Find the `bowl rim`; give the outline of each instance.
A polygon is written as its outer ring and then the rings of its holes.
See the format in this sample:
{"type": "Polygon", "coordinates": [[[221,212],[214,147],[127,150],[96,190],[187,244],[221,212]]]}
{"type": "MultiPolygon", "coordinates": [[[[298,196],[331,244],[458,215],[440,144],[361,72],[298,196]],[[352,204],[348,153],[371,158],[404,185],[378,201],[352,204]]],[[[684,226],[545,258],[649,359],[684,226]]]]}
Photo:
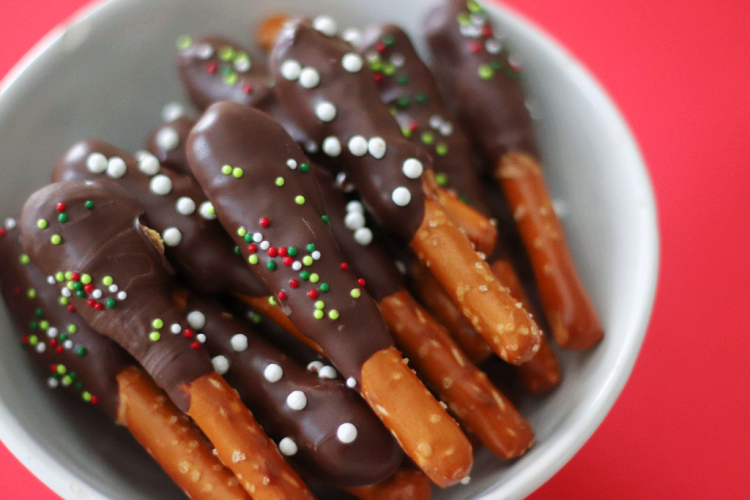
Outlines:
{"type": "MultiPolygon", "coordinates": [[[[644,260],[635,277],[637,292],[633,307],[632,321],[614,366],[599,389],[585,398],[587,411],[578,416],[565,432],[553,435],[546,443],[550,449],[536,460],[533,467],[525,468],[511,477],[502,485],[491,486],[474,500],[503,500],[509,498],[522,498],[530,494],[553,476],[570,460],[597,429],[622,391],[631,373],[644,339],[653,308],[657,284],[659,261],[659,243],[657,211],[653,187],[644,161],[636,141],[623,116],[613,100],[592,73],[579,61],[551,34],[521,13],[497,0],[484,0],[483,4],[493,15],[511,18],[519,31],[539,45],[559,64],[564,65],[568,74],[596,104],[603,119],[610,126],[619,130],[623,139],[620,153],[629,155],[628,164],[632,164],[632,174],[642,194],[640,217],[641,244],[638,250],[644,260]]],[[[0,399],[0,440],[25,467],[55,493],[66,499],[111,500],[89,483],[63,466],[37,441],[29,435],[4,402],[0,399]]],[[[0,82],[0,105],[15,92],[22,91],[24,75],[62,42],[62,38],[69,29],[111,8],[117,8],[139,0],[96,0],[83,6],[47,33],[14,65],[0,82]]]]}

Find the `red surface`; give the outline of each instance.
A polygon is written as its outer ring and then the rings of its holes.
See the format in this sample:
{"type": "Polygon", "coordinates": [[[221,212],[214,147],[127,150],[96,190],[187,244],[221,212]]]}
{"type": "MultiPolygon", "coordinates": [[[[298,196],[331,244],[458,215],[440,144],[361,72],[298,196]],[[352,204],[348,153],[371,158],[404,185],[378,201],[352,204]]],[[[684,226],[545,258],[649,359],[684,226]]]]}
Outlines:
{"type": "MultiPolygon", "coordinates": [[[[662,249],[660,283],[651,325],[631,379],[604,423],[571,462],[530,498],[537,500],[568,498],[589,499],[679,498],[683,499],[746,498],[750,465],[750,369],[747,356],[750,351],[750,267],[747,255],[750,244],[750,204],[746,201],[750,190],[750,92],[747,85],[750,78],[750,18],[745,0],[726,0],[722,2],[651,0],[566,0],[508,0],[511,5],[549,31],[587,65],[618,103],[642,147],[655,187],[658,201],[662,249]]],[[[20,2],[3,1],[0,22],[0,74],[4,74],[45,33],[86,1],[82,0],[27,0],[20,2]]],[[[0,499],[58,499],[4,450],[0,449],[0,499]]]]}

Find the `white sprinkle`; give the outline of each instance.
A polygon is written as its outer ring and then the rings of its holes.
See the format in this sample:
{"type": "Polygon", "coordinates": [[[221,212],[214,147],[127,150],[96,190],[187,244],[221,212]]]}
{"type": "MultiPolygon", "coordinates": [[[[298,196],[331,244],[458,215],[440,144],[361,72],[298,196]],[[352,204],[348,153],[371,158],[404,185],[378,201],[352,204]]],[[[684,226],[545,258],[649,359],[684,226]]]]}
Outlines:
{"type": "Polygon", "coordinates": [[[311,255],[314,260],[318,260],[321,258],[321,254],[320,251],[316,250],[312,252],[311,255]]]}
{"type": "Polygon", "coordinates": [[[92,297],[95,299],[100,299],[102,296],[102,291],[98,289],[95,289],[92,293],[92,297]]]}
{"type": "Polygon", "coordinates": [[[280,441],[278,446],[281,453],[286,456],[292,456],[296,454],[298,450],[296,443],[292,439],[285,437],[280,441]]]}
{"type": "Polygon", "coordinates": [[[61,294],[65,297],[70,297],[72,293],[67,287],[61,289],[61,294]]]}
{"type": "Polygon", "coordinates": [[[411,193],[408,188],[401,186],[393,190],[392,195],[392,199],[395,204],[399,206],[405,206],[409,204],[411,200],[411,193]]]}
{"type": "Polygon", "coordinates": [[[434,115],[429,118],[429,124],[431,128],[435,129],[439,128],[443,121],[441,117],[438,115],[434,115]]]}
{"type": "Polygon", "coordinates": [[[318,375],[320,378],[327,379],[335,379],[337,375],[336,371],[333,367],[329,366],[324,366],[318,371],[318,375]]]}
{"type": "Polygon", "coordinates": [[[462,478],[460,482],[462,485],[466,485],[470,483],[471,478],[467,476],[468,477],[462,478]]]}
{"type": "Polygon", "coordinates": [[[335,117],[337,112],[336,108],[331,102],[327,101],[322,101],[316,105],[315,110],[315,114],[320,120],[324,122],[328,122],[332,121],[335,117]]]}
{"type": "Polygon", "coordinates": [[[356,53],[351,52],[344,55],[342,59],[342,65],[345,70],[349,72],[354,73],[358,72],[362,69],[363,65],[363,61],[360,55],[356,53]]]}
{"type": "Polygon", "coordinates": [[[206,323],[206,317],[202,312],[198,310],[194,310],[189,313],[186,318],[191,327],[196,330],[201,330],[205,327],[206,323]]]}
{"type": "Polygon", "coordinates": [[[320,361],[311,361],[307,366],[307,370],[315,372],[318,372],[324,366],[322,362],[320,361]]]}
{"type": "Polygon", "coordinates": [[[155,138],[156,144],[161,150],[168,151],[174,150],[179,144],[180,140],[179,135],[175,129],[169,126],[163,128],[159,130],[155,138]]]}
{"type": "Polygon", "coordinates": [[[176,203],[176,208],[177,212],[183,215],[190,215],[194,213],[196,206],[194,200],[189,197],[180,197],[176,203]]]}
{"type": "Polygon", "coordinates": [[[270,242],[266,241],[262,241],[259,246],[260,246],[261,250],[268,250],[268,249],[270,246],[270,242]]]}
{"type": "Polygon", "coordinates": [[[127,167],[123,159],[119,157],[113,157],[109,159],[106,172],[109,177],[114,178],[121,178],[127,171],[127,167]]]}
{"type": "Polygon", "coordinates": [[[254,232],[252,238],[254,243],[259,243],[263,240],[263,236],[262,233],[258,232],[254,232]]]}
{"type": "Polygon", "coordinates": [[[58,335],[58,329],[55,327],[50,327],[46,332],[48,337],[51,338],[56,338],[58,335]]]}
{"type": "Polygon", "coordinates": [[[165,195],[170,193],[172,189],[172,183],[170,178],[164,175],[157,175],[151,179],[150,186],[150,190],[154,193],[158,195],[165,195]]]}
{"type": "Polygon", "coordinates": [[[56,283],[54,276],[48,276],[47,280],[48,284],[53,285],[56,283]]]}
{"type": "Polygon", "coordinates": [[[364,215],[360,212],[356,211],[352,211],[345,216],[344,223],[347,228],[352,231],[355,231],[365,226],[365,219],[364,215]]]}
{"type": "Polygon", "coordinates": [[[407,273],[407,269],[405,264],[401,261],[396,259],[395,264],[399,272],[403,275],[405,275],[407,273]]]}
{"type": "Polygon", "coordinates": [[[354,238],[356,242],[363,246],[367,246],[371,243],[373,239],[373,235],[371,230],[367,227],[363,227],[356,230],[354,234],[354,238]]]}
{"type": "Polygon", "coordinates": [[[368,150],[371,155],[378,159],[382,159],[386,152],[386,142],[380,137],[372,137],[368,142],[368,150]]]}
{"type": "Polygon", "coordinates": [[[351,138],[348,143],[348,148],[351,153],[352,154],[359,157],[364,156],[367,152],[368,146],[367,139],[360,135],[356,135],[351,138]]]}
{"type": "Polygon", "coordinates": [[[220,375],[226,374],[229,369],[230,364],[228,359],[224,355],[219,355],[211,359],[212,363],[216,372],[220,375]]]}
{"type": "Polygon", "coordinates": [[[59,384],[59,382],[56,378],[52,377],[50,377],[47,382],[48,386],[52,389],[57,388],[59,384]]]}
{"type": "Polygon", "coordinates": [[[453,125],[449,122],[445,121],[440,127],[440,133],[444,136],[450,136],[454,130],[453,125]]]}
{"type": "Polygon", "coordinates": [[[310,67],[305,67],[301,72],[299,78],[299,84],[308,89],[314,88],[319,84],[320,80],[320,76],[317,70],[310,67]]]}
{"type": "Polygon", "coordinates": [[[151,176],[155,175],[159,172],[160,168],[160,164],[157,158],[151,154],[145,152],[139,159],[139,166],[138,164],[139,171],[146,175],[151,176]]]}
{"type": "Polygon", "coordinates": [[[162,120],[166,122],[170,122],[184,116],[186,111],[184,107],[181,103],[175,102],[171,102],[164,106],[161,114],[162,120]]]}
{"type": "Polygon", "coordinates": [[[279,381],[283,376],[283,369],[277,364],[269,364],[264,370],[263,374],[266,380],[272,383],[279,381]]]}
{"type": "Polygon", "coordinates": [[[73,348],[73,341],[71,340],[67,340],[63,343],[63,347],[67,350],[69,350],[73,348]]]}
{"type": "Polygon", "coordinates": [[[323,142],[322,146],[324,153],[329,156],[336,157],[340,155],[341,151],[341,145],[338,139],[333,136],[328,136],[323,142]]]}
{"type": "Polygon", "coordinates": [[[6,228],[10,230],[15,228],[17,225],[17,221],[13,218],[9,217],[5,219],[4,224],[6,228]]]}
{"type": "Polygon", "coordinates": [[[248,71],[251,67],[252,63],[250,57],[242,57],[240,58],[236,58],[233,65],[236,71],[243,73],[248,71]]]}
{"type": "Polygon", "coordinates": [[[202,344],[206,342],[206,335],[202,333],[196,335],[196,340],[197,338],[198,342],[202,344]]]}
{"type": "Polygon", "coordinates": [[[485,47],[488,52],[492,54],[498,54],[501,50],[501,44],[498,40],[490,38],[485,43],[485,47]]]}
{"type": "Polygon", "coordinates": [[[248,341],[247,337],[243,334],[235,334],[230,340],[231,345],[234,350],[238,352],[242,352],[246,350],[248,346],[248,341]]]}
{"type": "Polygon", "coordinates": [[[117,299],[121,300],[125,300],[127,297],[127,293],[124,291],[122,291],[117,294],[117,299]]]}
{"type": "Polygon", "coordinates": [[[214,49],[210,44],[204,43],[205,44],[200,44],[196,47],[195,52],[196,56],[201,59],[206,60],[212,57],[214,53],[214,49]]]}
{"type": "Polygon", "coordinates": [[[175,323],[170,326],[170,330],[173,334],[177,334],[181,333],[182,329],[182,327],[177,323],[175,323]]]}
{"type": "Polygon", "coordinates": [[[342,33],[341,37],[352,45],[356,47],[360,45],[362,41],[362,35],[360,30],[356,28],[350,28],[345,29],[342,33]]]}
{"type": "Polygon", "coordinates": [[[288,396],[286,400],[287,405],[292,409],[297,411],[301,410],[305,408],[307,404],[307,399],[305,394],[301,391],[292,391],[288,396]]]}
{"type": "Polygon", "coordinates": [[[288,60],[284,61],[280,67],[280,72],[283,78],[287,80],[293,81],[298,79],[301,71],[301,67],[299,63],[295,60],[288,60]]]}
{"type": "Polygon", "coordinates": [[[106,157],[100,153],[96,152],[89,154],[86,161],[86,165],[89,171],[93,173],[103,173],[107,169],[108,163],[106,157]]]}
{"type": "Polygon", "coordinates": [[[423,171],[423,167],[422,163],[418,160],[414,158],[410,158],[405,160],[402,167],[402,170],[405,176],[411,179],[415,179],[420,177],[423,171]]]}
{"type": "Polygon", "coordinates": [[[481,26],[470,24],[465,25],[461,25],[459,28],[460,33],[464,36],[470,38],[477,38],[481,36],[482,31],[481,26]]]}
{"type": "Polygon", "coordinates": [[[63,387],[67,387],[73,382],[68,378],[63,378],[61,383],[63,387]]]}
{"type": "Polygon", "coordinates": [[[333,18],[329,16],[325,15],[320,15],[313,20],[313,27],[317,30],[321,32],[330,37],[335,35],[337,30],[337,26],[333,18]]]}
{"type": "Polygon", "coordinates": [[[351,443],[356,440],[357,436],[357,429],[353,424],[349,423],[343,423],[338,427],[337,432],[337,437],[342,443],[347,444],[351,443]]]}
{"type": "Polygon", "coordinates": [[[348,202],[346,206],[346,211],[349,212],[358,212],[364,214],[364,207],[360,201],[356,200],[351,200],[353,201],[348,202]]]}
{"type": "Polygon", "coordinates": [[[171,227],[164,230],[162,237],[164,242],[168,246],[173,247],[177,246],[181,243],[182,235],[178,228],[171,227]]]}
{"type": "Polygon", "coordinates": [[[298,271],[302,268],[302,265],[300,261],[294,261],[291,267],[292,267],[293,270],[298,271]]]}
{"type": "Polygon", "coordinates": [[[391,56],[390,60],[393,65],[398,68],[402,67],[405,63],[405,57],[400,53],[395,53],[391,56]]]}
{"type": "Polygon", "coordinates": [[[288,159],[286,163],[289,168],[293,170],[297,168],[297,164],[296,160],[292,159],[288,159]]]}
{"type": "Polygon", "coordinates": [[[372,63],[380,60],[380,56],[377,51],[373,50],[372,51],[368,51],[365,55],[365,57],[367,61],[372,63]]]}
{"type": "Polygon", "coordinates": [[[351,377],[347,379],[346,383],[347,387],[352,388],[356,387],[356,380],[353,378],[351,377]]]}
{"type": "Polygon", "coordinates": [[[212,203],[209,201],[205,201],[200,204],[199,211],[200,215],[205,219],[210,220],[216,219],[216,215],[214,211],[212,203]]]}
{"type": "Polygon", "coordinates": [[[111,286],[110,284],[109,290],[111,293],[115,293],[119,290],[118,285],[114,284],[112,284],[111,286]]]}
{"type": "Polygon", "coordinates": [[[304,146],[305,149],[308,153],[313,154],[317,152],[318,150],[318,145],[315,141],[310,139],[310,140],[305,141],[304,146]]]}
{"type": "Polygon", "coordinates": [[[36,347],[36,351],[39,353],[44,353],[46,350],[46,344],[42,342],[40,343],[38,343],[36,347]]]}

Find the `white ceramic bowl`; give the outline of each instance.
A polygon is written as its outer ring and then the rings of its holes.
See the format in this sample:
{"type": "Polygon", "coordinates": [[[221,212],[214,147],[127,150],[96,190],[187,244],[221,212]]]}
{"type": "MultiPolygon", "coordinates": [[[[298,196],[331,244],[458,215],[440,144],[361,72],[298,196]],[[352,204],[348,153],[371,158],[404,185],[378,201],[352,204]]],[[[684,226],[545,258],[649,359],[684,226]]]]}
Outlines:
{"type": "MultiPolygon", "coordinates": [[[[520,409],[537,432],[537,445],[520,460],[504,464],[483,451],[478,454],[470,484],[436,493],[435,499],[517,499],[529,494],[563,466],[591,435],[607,413],[626,382],[642,342],[653,301],[657,275],[658,243],[654,200],[646,170],[634,140],[616,108],[596,82],[564,49],[533,25],[505,9],[487,7],[524,64],[549,182],[555,198],[564,201],[568,213],[563,219],[572,253],[605,327],[606,339],[592,351],[562,353],[564,382],[552,395],[527,401],[520,409]]],[[[43,39],[5,79],[0,96],[0,216],[15,214],[31,191],[46,183],[54,160],[78,139],[94,135],[133,151],[140,148],[146,132],[158,122],[161,107],[167,102],[184,99],[174,68],[175,42],[178,35],[220,33],[249,43],[249,26],[266,14],[283,11],[307,15],[334,13],[341,27],[389,21],[399,23],[419,39],[421,19],[436,0],[381,0],[374,2],[335,0],[286,0],[274,2],[231,0],[212,2],[193,0],[114,0],[93,5],[43,39]]],[[[95,500],[184,499],[122,428],[114,431],[106,418],[46,388],[21,350],[6,311],[0,308],[0,439],[30,470],[63,498],[95,500]]]]}

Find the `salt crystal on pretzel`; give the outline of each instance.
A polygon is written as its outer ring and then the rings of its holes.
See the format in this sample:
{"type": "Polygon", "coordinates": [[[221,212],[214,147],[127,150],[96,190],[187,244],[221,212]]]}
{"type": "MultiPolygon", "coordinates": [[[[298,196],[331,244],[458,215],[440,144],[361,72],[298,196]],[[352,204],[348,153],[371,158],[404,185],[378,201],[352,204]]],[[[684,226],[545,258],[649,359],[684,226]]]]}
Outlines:
{"type": "Polygon", "coordinates": [[[4,229],[0,239],[0,290],[10,313],[22,333],[23,346],[35,363],[47,376],[47,383],[50,388],[67,388],[84,403],[100,407],[117,423],[125,426],[183,491],[194,500],[246,500],[250,497],[239,485],[239,481],[212,453],[213,447],[193,424],[171,402],[125,351],[110,339],[96,332],[79,316],[67,297],[72,292],[65,287],[65,275],[46,275],[33,264],[21,248],[19,227],[4,229]]]}
{"type": "Polygon", "coordinates": [[[346,491],[362,500],[429,500],[431,496],[430,480],[421,471],[406,469],[400,469],[389,479],[373,485],[355,488],[348,488],[346,491]]]}
{"type": "MultiPolygon", "coordinates": [[[[308,499],[313,497],[304,484],[288,465],[236,394],[215,371],[210,358],[198,339],[186,334],[190,326],[172,300],[171,283],[160,237],[140,222],[142,208],[121,187],[107,181],[71,182],[51,184],[35,192],[25,204],[21,219],[24,250],[44,273],[67,275],[65,288],[71,291],[70,302],[90,326],[120,344],[139,362],[159,386],[164,389],[176,406],[191,417],[214,445],[220,459],[236,474],[242,485],[255,499],[308,499]]],[[[120,162],[114,162],[119,173],[124,168],[120,162]]]]}
{"type": "MultiPolygon", "coordinates": [[[[472,464],[470,446],[458,427],[407,366],[395,348],[375,303],[358,282],[339,252],[326,224],[327,216],[316,202],[318,188],[307,159],[284,129],[265,114],[237,103],[223,102],[211,106],[193,130],[188,141],[188,156],[193,173],[214,204],[220,222],[233,237],[254,273],[275,295],[281,307],[300,331],[319,345],[352,387],[356,387],[398,440],[402,447],[437,484],[447,486],[466,476],[472,464]]],[[[343,438],[352,439],[351,429],[343,429],[343,438]]]]}
{"type": "Polygon", "coordinates": [[[586,348],[601,340],[603,332],[594,308],[578,276],[564,240],[563,229],[553,210],[551,199],[543,179],[532,121],[521,80],[521,65],[508,53],[506,41],[495,36],[486,12],[476,0],[445,0],[443,4],[431,12],[426,22],[427,41],[433,53],[435,74],[445,93],[455,104],[454,109],[462,124],[495,167],[494,172],[512,208],[518,227],[531,260],[543,305],[557,343],[566,348],[586,348]]]}

